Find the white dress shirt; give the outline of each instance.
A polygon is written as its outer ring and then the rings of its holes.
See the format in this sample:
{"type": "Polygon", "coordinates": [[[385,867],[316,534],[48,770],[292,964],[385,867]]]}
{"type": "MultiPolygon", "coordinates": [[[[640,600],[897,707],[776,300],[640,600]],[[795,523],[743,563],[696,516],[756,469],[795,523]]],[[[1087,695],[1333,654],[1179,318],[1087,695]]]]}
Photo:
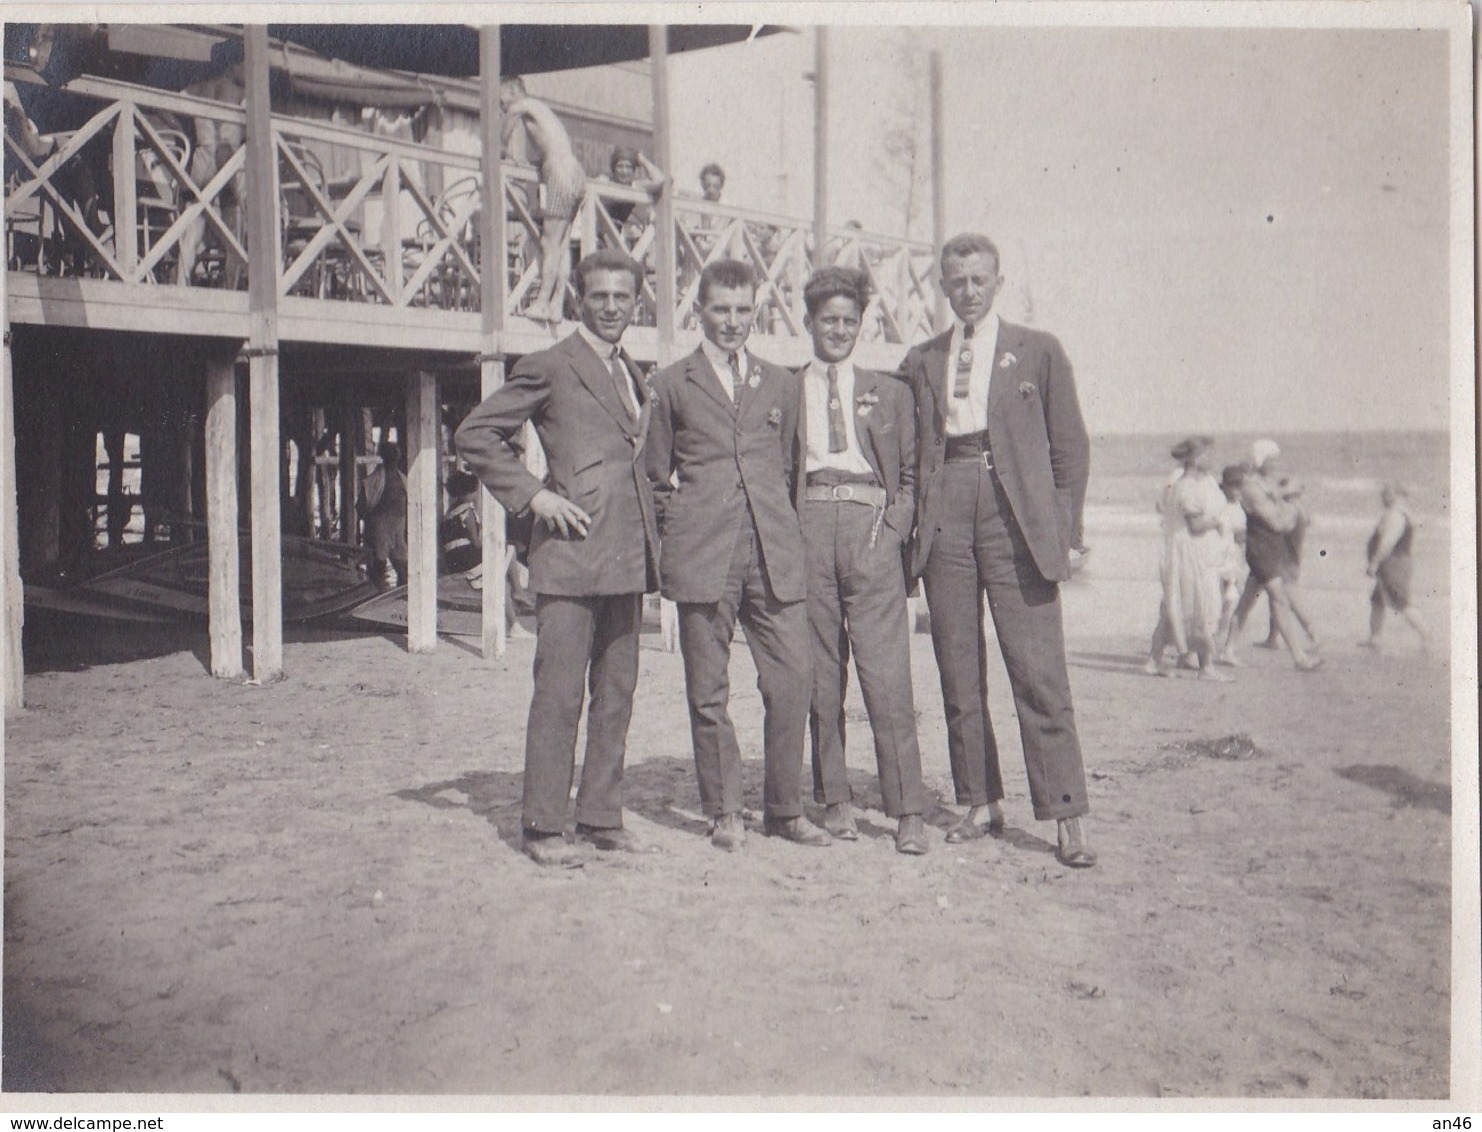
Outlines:
{"type": "MultiPolygon", "coordinates": [[[[730,365],[730,355],[717,346],[707,338],[701,338],[701,349],[713,368],[727,398],[734,402],[735,397],[732,372],[730,365]]],[[[744,346],[736,351],[739,372],[744,380],[749,380],[748,369],[749,360],[744,346]]]]}
{"type": "Polygon", "coordinates": [[[949,345],[946,372],[945,432],[947,436],[962,436],[987,430],[987,401],[999,330],[999,316],[991,310],[975,327],[970,344],[973,352],[968,397],[958,398],[953,396],[957,370],[957,360],[964,343],[964,323],[954,315],[952,336],[949,345]]]}
{"type": "Polygon", "coordinates": [[[825,468],[853,474],[873,475],[873,470],[864,456],[856,433],[855,369],[849,357],[837,363],[828,363],[814,357],[803,374],[807,429],[805,461],[805,473],[812,473],[825,468]],[[843,452],[829,452],[829,400],[827,368],[831,364],[837,367],[837,380],[844,418],[847,446],[843,452]]]}
{"type": "Polygon", "coordinates": [[[619,383],[626,396],[627,402],[635,418],[640,417],[640,408],[635,391],[632,373],[620,359],[620,346],[607,342],[596,335],[583,323],[578,323],[578,332],[604,365],[611,371],[613,359],[617,359],[628,379],[619,383]]]}

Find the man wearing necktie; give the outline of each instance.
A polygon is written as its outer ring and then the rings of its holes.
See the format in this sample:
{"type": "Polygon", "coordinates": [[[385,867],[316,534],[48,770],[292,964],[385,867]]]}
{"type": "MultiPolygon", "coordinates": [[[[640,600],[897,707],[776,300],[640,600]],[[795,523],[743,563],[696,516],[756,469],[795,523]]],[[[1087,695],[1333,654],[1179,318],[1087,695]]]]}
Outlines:
{"type": "Polygon", "coordinates": [[[798,379],[786,370],[751,355],[745,347],[755,316],[755,279],[748,264],[722,259],[704,267],[696,302],[703,338],[696,351],[656,374],[646,458],[662,540],[661,593],[676,604],[697,776],[703,812],[712,819],[711,841],[730,853],[744,847],[742,759],[728,707],[730,647],[738,620],[745,628],[764,705],[764,831],[811,847],[830,844],[829,835],[804,821],[801,792],[803,741],[809,703],[810,661],[802,534],[791,494],[791,463],[798,411],[798,379]]]}
{"type": "Polygon", "coordinates": [[[1001,281],[998,250],[985,236],[967,233],[950,239],[941,250],[942,281],[954,315],[952,329],[910,350],[898,373],[916,396],[917,477],[916,528],[910,570],[924,582],[947,722],[950,759],[958,802],[970,809],[946,837],[954,844],[1003,830],[1003,790],[996,742],[987,706],[987,656],[982,603],[985,591],[1016,705],[1035,818],[1057,821],[1057,857],[1068,867],[1090,867],[1096,859],[1081,830],[1080,816],[1088,812],[1085,778],[1067,674],[1058,583],[1070,577],[1069,552],[1082,547],[1082,516],[1089,471],[1089,444],[1069,363],[1058,340],[1047,333],[1002,321],[991,309],[1001,281]]]}
{"type": "Polygon", "coordinates": [[[507,382],[471,412],[454,436],[459,456],[512,515],[530,511],[535,519],[528,556],[531,591],[537,596],[534,688],[526,730],[522,824],[524,852],[541,865],[576,866],[581,859],[564,835],[584,693],[590,688],[586,751],[576,805],[576,836],[600,849],[633,851],[639,846],[622,824],[622,782],[626,738],[638,673],[642,594],[657,586],[658,543],[652,496],[642,462],[651,403],[633,364],[619,346],[633,315],[642,269],[624,253],[603,250],[580,261],[574,275],[583,319],[575,332],[548,349],[524,356],[514,365],[507,382]],[[516,446],[525,421],[533,421],[550,470],[545,483],[530,475],[516,446]]]}
{"type": "Polygon", "coordinates": [[[908,388],[887,376],[855,367],[852,357],[869,299],[869,278],[857,270],[834,266],[818,270],[804,286],[805,324],[813,341],[814,359],[801,371],[803,390],[793,475],[803,524],[814,673],[810,720],[815,800],[826,805],[825,829],[837,839],[858,838],[846,768],[844,700],[852,651],[873,736],[884,813],[897,821],[896,850],[906,854],[927,852],[923,820],[924,796],[912,690],[909,620],[902,553],[914,520],[915,444],[913,406],[908,388]]]}

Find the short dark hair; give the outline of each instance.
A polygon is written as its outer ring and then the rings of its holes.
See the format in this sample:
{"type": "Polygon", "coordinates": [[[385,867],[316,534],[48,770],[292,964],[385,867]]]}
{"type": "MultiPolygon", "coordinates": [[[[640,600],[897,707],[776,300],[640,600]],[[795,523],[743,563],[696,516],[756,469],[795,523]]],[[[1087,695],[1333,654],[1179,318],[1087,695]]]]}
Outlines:
{"type": "Polygon", "coordinates": [[[821,268],[813,273],[804,286],[803,301],[807,313],[811,318],[827,302],[834,297],[843,296],[855,302],[861,316],[868,305],[871,293],[871,286],[867,273],[858,269],[836,265],[821,268]]]}
{"type": "Polygon", "coordinates": [[[725,183],[726,175],[722,167],[718,163],[710,162],[703,166],[699,173],[699,177],[702,182],[707,175],[713,175],[718,176],[723,184],[725,183]]]}
{"type": "Polygon", "coordinates": [[[697,299],[700,304],[704,304],[712,287],[716,286],[733,288],[740,287],[749,287],[755,290],[756,284],[755,273],[750,265],[743,261],[732,259],[720,259],[707,264],[702,271],[700,278],[697,299]]]}
{"type": "Polygon", "coordinates": [[[948,258],[961,258],[976,254],[984,254],[992,258],[996,268],[1002,266],[997,246],[986,236],[972,232],[956,235],[945,242],[942,247],[939,259],[940,264],[944,266],[948,258]]]}
{"type": "Polygon", "coordinates": [[[584,296],[587,277],[597,271],[616,271],[627,272],[632,277],[635,294],[642,286],[643,270],[637,262],[624,252],[609,248],[600,250],[581,259],[576,266],[573,275],[575,289],[578,297],[584,296]]]}
{"type": "Polygon", "coordinates": [[[615,169],[618,163],[625,160],[629,163],[636,166],[638,162],[638,150],[631,147],[618,145],[614,147],[610,160],[610,169],[615,169]]]}
{"type": "Polygon", "coordinates": [[[400,447],[393,441],[383,441],[378,448],[378,454],[383,464],[399,468],[400,460],[400,447]]]}

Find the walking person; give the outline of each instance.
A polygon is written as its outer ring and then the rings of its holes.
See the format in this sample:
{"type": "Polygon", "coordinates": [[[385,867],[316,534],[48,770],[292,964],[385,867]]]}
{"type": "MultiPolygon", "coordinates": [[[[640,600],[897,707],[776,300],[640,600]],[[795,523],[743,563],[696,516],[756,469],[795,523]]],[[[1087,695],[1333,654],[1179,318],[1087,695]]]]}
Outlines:
{"type": "Polygon", "coordinates": [[[1232,677],[1214,668],[1218,625],[1221,608],[1220,570],[1223,563],[1223,547],[1219,527],[1225,497],[1209,471],[1209,454],[1214,442],[1207,436],[1193,436],[1182,441],[1172,449],[1173,458],[1180,462],[1182,474],[1170,487],[1165,518],[1169,528],[1160,571],[1163,592],[1158,633],[1154,634],[1152,663],[1161,674],[1161,634],[1166,633],[1181,658],[1193,655],[1200,679],[1227,683],[1232,677]]]}
{"type": "Polygon", "coordinates": [[[519,359],[505,384],[472,411],[454,436],[458,454],[508,512],[534,514],[528,561],[536,608],[534,687],[527,724],[521,824],[523,851],[541,866],[578,866],[581,858],[564,836],[584,694],[590,689],[586,750],[576,802],[576,837],[602,850],[638,851],[640,844],[623,826],[622,785],[627,734],[638,673],[642,594],[656,587],[658,546],[652,498],[642,461],[651,403],[636,367],[619,343],[633,316],[641,268],[622,252],[600,251],[581,260],[574,273],[582,320],[576,331],[553,346],[519,359]],[[532,420],[550,468],[547,483],[527,471],[518,444],[524,422],[532,420]]]}
{"type": "Polygon", "coordinates": [[[992,307],[1002,283],[998,250],[986,236],[965,233],[946,242],[940,256],[942,280],[954,316],[952,328],[909,351],[898,373],[915,394],[918,474],[913,572],[924,582],[947,719],[949,750],[957,799],[969,812],[946,836],[954,844],[1003,829],[1003,789],[996,741],[987,707],[988,662],[983,607],[986,592],[1016,705],[1034,815],[1057,823],[1057,858],[1068,867],[1090,867],[1097,861],[1080,824],[1089,807],[1065,657],[1059,583],[1070,578],[1069,551],[1082,545],[1082,518],[1089,471],[1089,441],[1080,410],[1071,366],[1058,340],[1045,332],[1002,321],[992,307]]]}
{"type": "Polygon", "coordinates": [[[1370,600],[1370,630],[1368,638],[1360,642],[1360,646],[1377,650],[1382,647],[1381,635],[1390,609],[1395,611],[1416,633],[1424,650],[1428,642],[1427,636],[1411,608],[1411,587],[1413,571],[1412,548],[1418,524],[1409,511],[1408,491],[1403,484],[1392,482],[1383,487],[1381,496],[1384,509],[1368,542],[1366,574],[1376,581],[1370,600]]]}
{"type": "Polygon", "coordinates": [[[746,346],[755,315],[755,278],[748,264],[720,259],[705,266],[698,286],[698,315],[704,337],[696,350],[656,375],[646,459],[662,536],[661,593],[676,604],[697,778],[703,812],[712,819],[711,841],[718,848],[733,853],[745,847],[741,753],[728,709],[730,649],[737,621],[744,625],[764,705],[764,832],[808,846],[829,846],[831,837],[804,820],[801,793],[802,752],[811,688],[810,638],[805,596],[803,539],[789,481],[799,408],[798,377],[749,353],[746,346]]]}
{"type": "Polygon", "coordinates": [[[856,367],[852,357],[869,299],[868,276],[852,268],[824,267],[804,285],[805,325],[813,341],[814,359],[803,369],[794,473],[807,570],[807,612],[812,633],[813,683],[810,723],[815,800],[826,805],[825,829],[836,839],[855,840],[858,835],[845,763],[845,695],[852,652],[872,733],[884,813],[897,821],[896,849],[903,854],[924,854],[928,848],[923,825],[924,793],[911,678],[904,553],[914,517],[915,443],[910,390],[893,378],[856,367]]]}

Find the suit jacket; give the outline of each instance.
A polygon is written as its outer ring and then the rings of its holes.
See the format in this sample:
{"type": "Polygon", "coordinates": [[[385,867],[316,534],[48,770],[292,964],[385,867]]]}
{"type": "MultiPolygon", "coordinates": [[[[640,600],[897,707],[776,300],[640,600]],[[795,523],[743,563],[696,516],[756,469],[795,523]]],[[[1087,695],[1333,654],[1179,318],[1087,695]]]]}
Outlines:
{"type": "MultiPolygon", "coordinates": [[[[458,453],[506,510],[524,512],[537,491],[547,486],[585,510],[593,518],[586,537],[565,537],[542,522],[535,523],[528,555],[531,591],[537,594],[579,596],[648,592],[657,585],[658,538],[652,497],[642,462],[651,407],[646,384],[641,381],[636,392],[641,412],[636,422],[624,404],[606,365],[576,332],[553,346],[519,359],[506,382],[472,411],[454,434],[458,453]],[[549,485],[528,472],[517,448],[520,428],[532,420],[549,465],[549,485]]],[[[629,357],[621,355],[631,375],[638,371],[629,357]]]]}
{"type": "MultiPolygon", "coordinates": [[[[884,374],[855,367],[854,404],[845,410],[854,413],[856,434],[864,456],[888,498],[882,525],[892,531],[905,551],[908,547],[915,515],[916,441],[913,398],[908,387],[884,374]]],[[[807,401],[803,391],[805,368],[798,371],[799,397],[798,424],[793,453],[793,477],[796,506],[801,515],[806,474],[807,401]]]]}
{"type": "MultiPolygon", "coordinates": [[[[1048,333],[1001,321],[988,392],[988,432],[994,466],[1039,572],[1050,582],[1069,578],[1069,549],[1081,545],[1084,503],[1089,474],[1089,441],[1079,406],[1071,367],[1058,340],[1048,333]]],[[[910,349],[897,374],[915,393],[918,467],[915,541],[911,558],[912,576],[921,576],[940,517],[940,488],[946,439],[944,405],[950,394],[947,373],[951,331],[910,349]]]]}
{"type": "Polygon", "coordinates": [[[722,594],[737,534],[743,523],[755,520],[767,583],[779,601],[801,601],[805,595],[802,535],[791,492],[792,455],[797,426],[799,381],[788,370],[750,355],[750,372],[739,412],[720,386],[718,376],[699,348],[653,377],[654,401],[646,457],[662,537],[661,592],[672,601],[690,603],[718,601],[722,594]]]}

